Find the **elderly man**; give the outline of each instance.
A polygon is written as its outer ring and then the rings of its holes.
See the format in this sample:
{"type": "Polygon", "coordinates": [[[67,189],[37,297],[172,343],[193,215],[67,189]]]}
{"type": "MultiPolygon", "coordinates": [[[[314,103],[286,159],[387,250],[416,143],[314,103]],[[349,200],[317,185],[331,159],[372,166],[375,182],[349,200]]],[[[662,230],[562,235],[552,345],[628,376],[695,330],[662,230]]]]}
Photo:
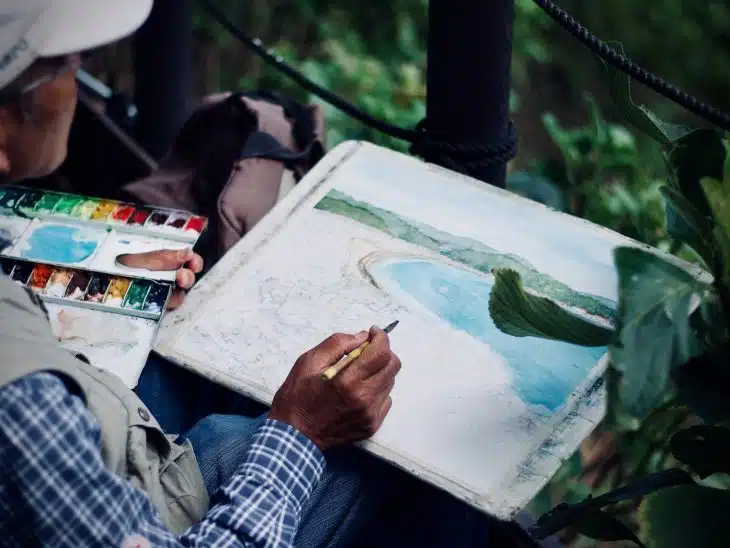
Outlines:
{"type": "MultiPolygon", "coordinates": [[[[387,335],[377,328],[352,335],[336,334],[300,357],[277,395],[268,416],[247,420],[246,429],[239,424],[227,453],[238,458],[214,463],[205,477],[195,457],[215,446],[215,434],[231,422],[206,420],[178,443],[175,436],[166,436],[144,403],[117,379],[60,349],[50,331],[42,302],[4,276],[0,280],[0,338],[3,356],[0,368],[0,450],[2,457],[0,484],[0,536],[2,545],[142,546],[147,545],[286,546],[294,544],[320,545],[340,535],[358,501],[358,481],[333,456],[328,477],[323,454],[334,447],[368,438],[379,428],[391,405],[390,392],[401,363],[390,350],[387,335]],[[321,372],[370,337],[372,342],[356,364],[329,383],[321,382],[321,372]],[[314,491],[319,508],[306,505],[314,491]]],[[[81,52],[132,33],[147,17],[153,0],[2,0],[0,6],[0,170],[6,183],[41,176],[55,170],[63,160],[76,100],[75,75],[81,52]]],[[[130,266],[179,267],[178,284],[188,288],[203,264],[191,250],[179,255],[163,251],[129,259],[130,266]]]]}
{"type": "MultiPolygon", "coordinates": [[[[486,545],[486,520],[451,498],[417,482],[366,455],[342,446],[368,438],[378,430],[391,406],[390,393],[401,365],[390,349],[387,334],[376,328],[355,334],[335,334],[298,358],[268,412],[252,418],[259,406],[155,358],[148,362],[135,395],[116,377],[61,349],[52,335],[43,303],[32,293],[0,275],[0,546],[348,546],[445,546],[486,545]],[[358,360],[331,382],[322,382],[321,372],[369,338],[371,343],[358,360]],[[376,527],[362,525],[378,504],[381,511],[376,527]],[[400,494],[383,509],[386,494],[400,494]]],[[[75,72],[81,62],[79,53],[131,34],[147,18],[153,0],[0,0],[0,173],[5,183],[38,177],[54,171],[64,159],[76,101],[75,72]]],[[[130,267],[176,270],[178,288],[172,304],[178,306],[203,265],[200,257],[191,251],[162,250],[119,259],[130,267]]]]}

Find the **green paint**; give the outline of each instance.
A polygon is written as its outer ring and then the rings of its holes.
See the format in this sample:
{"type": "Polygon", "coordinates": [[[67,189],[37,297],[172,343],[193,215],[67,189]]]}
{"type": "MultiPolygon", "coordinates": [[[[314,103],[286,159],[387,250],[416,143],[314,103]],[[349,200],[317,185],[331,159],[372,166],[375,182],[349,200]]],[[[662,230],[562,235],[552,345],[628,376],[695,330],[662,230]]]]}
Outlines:
{"type": "Polygon", "coordinates": [[[45,212],[50,213],[54,208],[61,198],[61,194],[50,193],[46,193],[40,200],[35,207],[35,211],[40,212],[45,212]]]}
{"type": "Polygon", "coordinates": [[[97,200],[89,199],[76,204],[71,213],[72,217],[80,219],[90,219],[91,216],[97,208],[99,203],[97,200]]]}
{"type": "Polygon", "coordinates": [[[142,281],[134,281],[127,293],[123,305],[124,308],[130,308],[136,310],[142,310],[150,288],[151,284],[150,282],[142,281]]]}
{"type": "Polygon", "coordinates": [[[61,198],[61,199],[56,205],[53,213],[60,215],[64,215],[68,216],[72,215],[73,209],[84,199],[78,196],[68,195],[61,198]]]}

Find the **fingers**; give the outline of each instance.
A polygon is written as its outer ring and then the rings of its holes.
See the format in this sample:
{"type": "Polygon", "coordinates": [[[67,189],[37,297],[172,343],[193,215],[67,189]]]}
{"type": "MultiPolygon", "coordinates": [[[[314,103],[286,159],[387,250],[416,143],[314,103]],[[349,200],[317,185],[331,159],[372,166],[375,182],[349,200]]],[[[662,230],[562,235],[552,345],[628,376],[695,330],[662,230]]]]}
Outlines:
{"type": "Polygon", "coordinates": [[[174,310],[178,308],[183,304],[185,297],[185,292],[179,289],[173,290],[173,292],[168,302],[167,310],[174,310]]]}
{"type": "Polygon", "coordinates": [[[191,259],[187,262],[185,266],[191,271],[195,274],[198,274],[202,272],[204,267],[204,263],[203,259],[200,255],[196,253],[192,253],[191,259]]]}
{"type": "Polygon", "coordinates": [[[354,350],[368,340],[368,331],[362,331],[354,335],[339,333],[334,334],[326,339],[316,347],[310,351],[310,361],[317,369],[322,371],[335,363],[339,360],[346,354],[354,350]]]}
{"type": "Polygon", "coordinates": [[[361,381],[364,387],[375,392],[381,392],[389,394],[394,386],[395,378],[401,370],[401,360],[394,354],[390,352],[390,358],[387,365],[365,380],[361,381]]]}
{"type": "Polygon", "coordinates": [[[177,271],[176,276],[176,283],[179,288],[185,290],[189,290],[195,284],[196,278],[194,272],[191,270],[186,268],[182,268],[177,271]]]}
{"type": "Polygon", "coordinates": [[[197,255],[190,248],[181,250],[157,250],[141,253],[120,255],[116,260],[121,264],[130,268],[141,268],[149,270],[163,270],[172,271],[177,270],[182,267],[189,261],[193,261],[197,255]]]}
{"type": "Polygon", "coordinates": [[[343,382],[347,382],[354,381],[359,382],[370,377],[388,365],[391,358],[390,344],[388,336],[383,330],[376,327],[370,329],[369,338],[369,344],[357,359],[340,373],[343,382]]]}

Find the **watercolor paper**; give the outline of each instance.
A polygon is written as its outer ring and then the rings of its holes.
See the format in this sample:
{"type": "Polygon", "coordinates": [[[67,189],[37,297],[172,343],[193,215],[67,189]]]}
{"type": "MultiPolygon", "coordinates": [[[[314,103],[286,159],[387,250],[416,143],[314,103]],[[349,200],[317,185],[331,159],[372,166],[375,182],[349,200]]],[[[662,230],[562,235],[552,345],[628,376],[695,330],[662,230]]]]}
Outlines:
{"type": "Polygon", "coordinates": [[[118,376],[129,386],[136,386],[142,367],[146,360],[157,329],[157,322],[153,320],[51,303],[47,304],[52,329],[61,346],[71,351],[84,354],[92,364],[110,371],[118,376]]]}
{"type": "Polygon", "coordinates": [[[244,239],[231,249],[187,296],[185,306],[165,316],[155,349],[173,361],[268,404],[299,356],[334,332],[354,332],[400,320],[389,341],[404,364],[392,394],[393,406],[380,431],[361,447],[499,518],[508,519],[526,505],[602,419],[605,412],[605,348],[584,348],[543,339],[510,337],[497,329],[489,313],[489,298],[494,281],[491,271],[495,266],[517,269],[528,289],[604,326],[612,324],[617,298],[617,275],[612,263],[615,246],[638,244],[620,235],[488,185],[373,145],[349,142],[331,151],[244,239]]]}

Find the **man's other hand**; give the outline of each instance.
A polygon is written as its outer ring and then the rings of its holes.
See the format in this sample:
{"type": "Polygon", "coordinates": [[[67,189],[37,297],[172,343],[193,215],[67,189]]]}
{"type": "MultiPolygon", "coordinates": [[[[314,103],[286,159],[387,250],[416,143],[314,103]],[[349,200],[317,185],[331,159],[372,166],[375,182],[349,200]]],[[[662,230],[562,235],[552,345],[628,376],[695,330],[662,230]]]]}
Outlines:
{"type": "Polygon", "coordinates": [[[156,271],[176,271],[176,288],[168,303],[168,309],[176,309],[184,302],[185,292],[193,286],[196,280],[195,275],[202,271],[204,265],[202,257],[190,249],[181,250],[158,250],[142,253],[121,255],[116,259],[121,265],[131,268],[141,268],[156,271]]]}
{"type": "Polygon", "coordinates": [[[269,417],[295,427],[312,441],[323,451],[335,446],[360,441],[370,437],[379,429],[392,405],[390,394],[401,366],[399,358],[391,351],[388,335],[381,329],[374,327],[369,332],[364,331],[355,335],[339,334],[333,335],[298,359],[289,375],[274,397],[269,417]],[[322,373],[346,354],[354,350],[368,339],[368,334],[371,341],[360,356],[331,380],[322,380],[322,373]]]}

